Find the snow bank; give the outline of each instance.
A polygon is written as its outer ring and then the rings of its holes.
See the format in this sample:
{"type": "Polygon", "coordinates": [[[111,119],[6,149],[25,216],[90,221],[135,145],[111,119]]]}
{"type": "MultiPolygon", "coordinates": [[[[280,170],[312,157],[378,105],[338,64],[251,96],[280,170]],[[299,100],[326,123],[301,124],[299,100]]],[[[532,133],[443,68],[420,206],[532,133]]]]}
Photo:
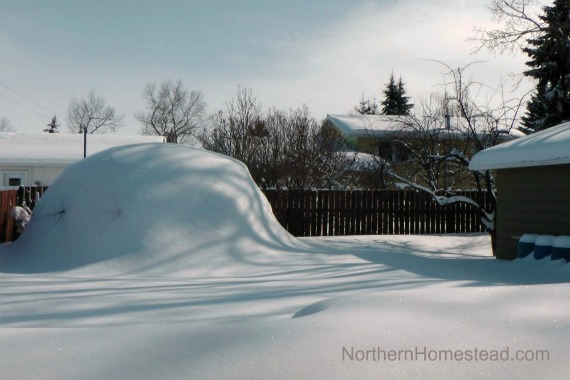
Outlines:
{"type": "Polygon", "coordinates": [[[83,273],[93,271],[93,264],[100,268],[93,273],[144,273],[183,275],[190,267],[194,273],[203,272],[213,273],[228,268],[234,271],[240,271],[274,261],[271,254],[284,249],[298,248],[303,245],[286,232],[275,219],[269,205],[252,180],[246,167],[240,162],[207,151],[169,144],[143,144],[113,148],[87,158],[67,168],[42,198],[25,233],[14,243],[0,247],[0,272],[39,273],[82,269],[83,273]]]}
{"type": "Polygon", "coordinates": [[[431,379],[567,379],[570,375],[567,359],[570,325],[570,266],[563,260],[494,260],[488,234],[433,236],[350,236],[294,239],[275,221],[268,205],[241,163],[213,153],[175,145],[151,144],[117,148],[95,155],[69,167],[42,198],[28,227],[18,241],[0,247],[0,379],[284,379],[367,379],[388,378],[431,379]],[[384,358],[381,352],[419,352],[419,357],[384,358]],[[488,360],[489,352],[501,353],[500,358],[488,360]],[[532,355],[517,361],[517,352],[532,355]],[[427,360],[422,352],[434,353],[427,360]],[[485,355],[472,357],[476,351],[485,355]]]}

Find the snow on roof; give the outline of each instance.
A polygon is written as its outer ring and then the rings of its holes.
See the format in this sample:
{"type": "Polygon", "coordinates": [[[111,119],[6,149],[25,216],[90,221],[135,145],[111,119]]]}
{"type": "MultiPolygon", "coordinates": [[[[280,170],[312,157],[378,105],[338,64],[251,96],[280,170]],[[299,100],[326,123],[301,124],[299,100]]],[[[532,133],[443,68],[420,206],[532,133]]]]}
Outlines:
{"type": "MultiPolygon", "coordinates": [[[[326,119],[340,130],[348,137],[368,137],[371,135],[380,137],[405,133],[400,122],[404,120],[405,116],[395,115],[333,115],[329,114],[326,119]]],[[[451,127],[450,134],[454,135],[458,138],[465,138],[466,133],[464,131],[468,128],[464,119],[460,117],[454,117],[450,119],[451,127]]],[[[507,133],[498,137],[502,140],[508,140],[525,135],[516,129],[512,129],[507,133]]],[[[484,129],[478,133],[485,134],[484,129]]],[[[408,133],[415,133],[409,131],[408,133]]]]}
{"type": "Polygon", "coordinates": [[[550,165],[570,164],[570,123],[566,123],[523,137],[504,143],[482,151],[475,155],[470,164],[469,169],[474,170],[503,169],[550,165]]]}
{"type": "Polygon", "coordinates": [[[346,136],[353,137],[360,137],[367,136],[372,133],[377,136],[387,134],[393,132],[397,122],[402,116],[390,115],[333,115],[329,114],[326,119],[342,131],[346,136]]]}
{"type": "MultiPolygon", "coordinates": [[[[68,165],[83,158],[83,134],[53,134],[49,133],[37,134],[32,134],[5,132],[0,132],[0,165],[7,166],[49,166],[68,165]]],[[[165,141],[163,136],[123,135],[99,134],[88,134],[87,139],[87,155],[91,155],[109,148],[117,146],[165,141]]]]}

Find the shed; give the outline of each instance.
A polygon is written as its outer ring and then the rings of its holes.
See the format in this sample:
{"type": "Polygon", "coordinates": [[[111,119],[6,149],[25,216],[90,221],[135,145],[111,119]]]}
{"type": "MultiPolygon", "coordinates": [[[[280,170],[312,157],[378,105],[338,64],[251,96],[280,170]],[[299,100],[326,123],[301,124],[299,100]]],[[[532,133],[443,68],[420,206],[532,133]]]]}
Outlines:
{"type": "Polygon", "coordinates": [[[497,232],[497,240],[496,253],[498,258],[513,259],[517,257],[517,242],[519,237],[526,233],[557,235],[570,235],[570,123],[565,123],[560,125],[484,150],[474,156],[469,166],[470,170],[496,170],[498,199],[496,224],[497,232]]]}
{"type": "MultiPolygon", "coordinates": [[[[53,134],[49,133],[35,134],[0,132],[0,187],[19,186],[49,186],[67,166],[83,158],[84,150],[83,134],[53,134]]],[[[87,137],[87,155],[91,155],[109,148],[124,145],[143,143],[160,143],[165,142],[165,138],[161,136],[90,134],[87,137]]]]}

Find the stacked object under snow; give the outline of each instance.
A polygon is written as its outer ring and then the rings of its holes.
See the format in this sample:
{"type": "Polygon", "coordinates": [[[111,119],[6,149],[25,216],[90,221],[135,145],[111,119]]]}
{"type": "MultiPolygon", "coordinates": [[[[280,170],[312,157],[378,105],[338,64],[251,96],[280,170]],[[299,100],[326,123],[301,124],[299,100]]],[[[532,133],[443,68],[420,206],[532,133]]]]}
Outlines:
{"type": "Polygon", "coordinates": [[[555,240],[552,246],[551,255],[552,260],[565,259],[570,262],[570,236],[558,236],[555,240]]]}
{"type": "Polygon", "coordinates": [[[519,238],[517,249],[517,258],[523,258],[532,254],[534,259],[540,260],[546,257],[550,256],[552,260],[566,259],[566,261],[570,261],[570,236],[558,236],[531,234],[524,234],[519,238]]]}
{"type": "Polygon", "coordinates": [[[531,254],[534,250],[535,244],[537,239],[539,235],[535,234],[525,234],[520,237],[518,244],[517,254],[518,258],[523,258],[531,254]]]}
{"type": "Polygon", "coordinates": [[[535,243],[534,254],[534,258],[538,260],[542,259],[550,255],[551,253],[553,242],[554,244],[555,237],[551,235],[540,235],[537,239],[535,243]]]}
{"type": "Polygon", "coordinates": [[[75,270],[97,275],[115,273],[191,276],[205,274],[240,274],[274,268],[283,256],[283,251],[297,251],[303,245],[283,229],[272,214],[271,207],[250,176],[245,164],[218,154],[178,145],[157,143],[117,147],[95,154],[68,167],[46,192],[36,207],[29,225],[16,242],[0,246],[0,272],[21,273],[39,273],[75,270]]]}

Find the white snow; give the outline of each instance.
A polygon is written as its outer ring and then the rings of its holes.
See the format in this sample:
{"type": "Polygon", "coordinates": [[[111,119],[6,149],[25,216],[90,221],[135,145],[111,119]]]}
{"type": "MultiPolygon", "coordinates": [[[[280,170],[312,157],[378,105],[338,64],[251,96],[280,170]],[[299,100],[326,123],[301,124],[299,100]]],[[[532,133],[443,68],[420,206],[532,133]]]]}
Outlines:
{"type": "Polygon", "coordinates": [[[0,379],[360,379],[395,378],[426,379],[569,378],[567,345],[570,329],[570,270],[564,261],[522,259],[509,262],[491,258],[488,235],[376,236],[294,239],[279,226],[242,163],[212,153],[169,144],[151,144],[111,149],[71,165],[46,193],[35,210],[29,226],[17,242],[0,246],[0,379]],[[528,360],[516,360],[526,354],[528,360]]]}
{"type": "Polygon", "coordinates": [[[478,153],[473,157],[469,166],[469,170],[479,170],[498,169],[517,168],[550,165],[570,164],[570,123],[565,123],[560,125],[486,149],[478,153]]]}
{"type": "Polygon", "coordinates": [[[559,248],[565,248],[570,249],[570,236],[559,236],[557,237],[556,237],[552,245],[553,249],[554,247],[559,248]]]}
{"type": "Polygon", "coordinates": [[[556,238],[555,236],[549,235],[539,235],[536,240],[535,243],[536,246],[540,246],[551,247],[553,244],[556,238]]]}
{"type": "Polygon", "coordinates": [[[539,236],[540,235],[534,234],[524,234],[520,237],[519,242],[524,243],[536,243],[536,241],[539,236]]]}

